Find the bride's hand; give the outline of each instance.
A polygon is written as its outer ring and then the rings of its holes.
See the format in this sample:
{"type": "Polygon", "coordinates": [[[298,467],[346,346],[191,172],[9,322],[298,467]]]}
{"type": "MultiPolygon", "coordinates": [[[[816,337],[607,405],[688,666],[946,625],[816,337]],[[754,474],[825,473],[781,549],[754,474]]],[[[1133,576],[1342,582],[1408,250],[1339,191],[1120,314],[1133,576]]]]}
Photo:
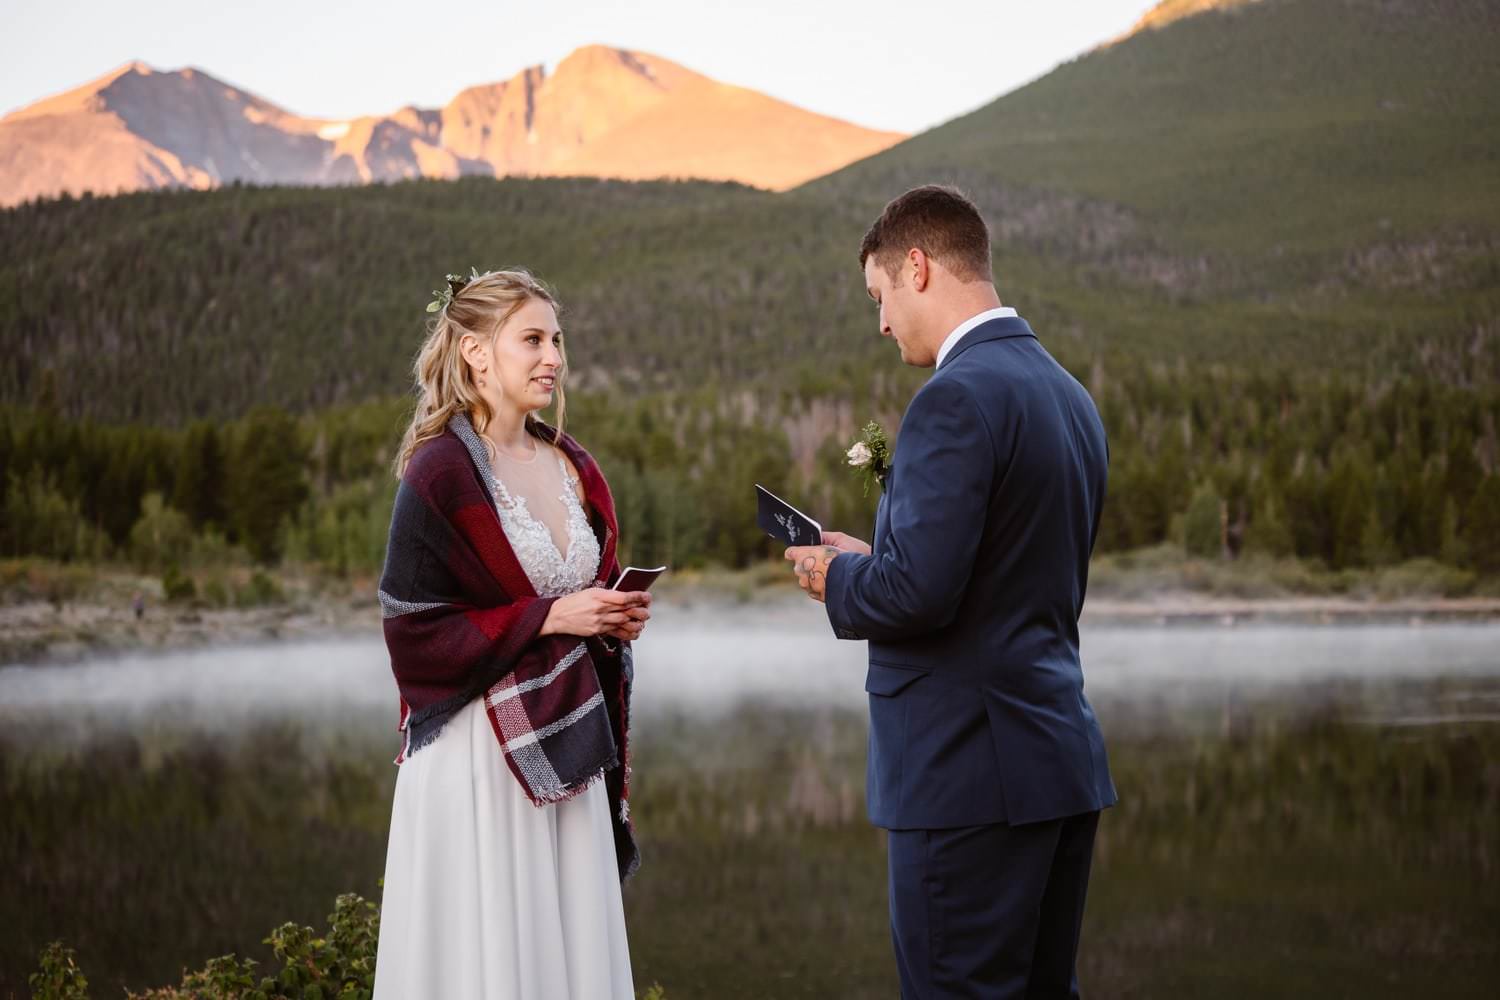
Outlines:
{"type": "Polygon", "coordinates": [[[601,634],[617,639],[627,641],[634,641],[640,637],[650,616],[649,611],[643,608],[632,608],[629,612],[635,619],[616,629],[609,630],[601,634]]]}
{"type": "Polygon", "coordinates": [[[613,635],[619,638],[635,638],[649,618],[650,595],[646,592],[621,592],[596,587],[565,595],[554,602],[540,631],[541,635],[559,634],[580,636],[613,635]]]}
{"type": "Polygon", "coordinates": [[[633,641],[639,638],[650,616],[648,608],[650,601],[650,595],[645,592],[640,592],[634,596],[644,598],[645,604],[627,609],[627,613],[632,619],[618,628],[605,631],[600,634],[627,641],[633,641]]]}
{"type": "Polygon", "coordinates": [[[822,536],[822,544],[834,547],[840,551],[864,555],[870,555],[872,551],[869,544],[859,539],[841,532],[833,531],[823,531],[822,536]]]}
{"type": "MultiPolygon", "coordinates": [[[[652,616],[645,606],[638,606],[624,611],[631,619],[619,628],[612,628],[599,634],[617,639],[623,639],[627,642],[634,642],[646,628],[646,622],[652,616]]],[[[651,596],[643,590],[636,596],[646,598],[646,604],[651,603],[651,596]]]]}

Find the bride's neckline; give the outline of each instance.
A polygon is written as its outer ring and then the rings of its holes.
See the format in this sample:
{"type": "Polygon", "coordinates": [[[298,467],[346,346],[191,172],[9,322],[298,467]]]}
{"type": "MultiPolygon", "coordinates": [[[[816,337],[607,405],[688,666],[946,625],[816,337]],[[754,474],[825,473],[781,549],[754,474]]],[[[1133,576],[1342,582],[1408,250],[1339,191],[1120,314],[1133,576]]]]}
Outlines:
{"type": "Polygon", "coordinates": [[[529,465],[535,463],[543,450],[543,444],[532,436],[533,449],[529,458],[522,459],[509,454],[491,440],[491,444],[494,448],[497,457],[503,458],[508,462],[515,465],[529,465]]]}

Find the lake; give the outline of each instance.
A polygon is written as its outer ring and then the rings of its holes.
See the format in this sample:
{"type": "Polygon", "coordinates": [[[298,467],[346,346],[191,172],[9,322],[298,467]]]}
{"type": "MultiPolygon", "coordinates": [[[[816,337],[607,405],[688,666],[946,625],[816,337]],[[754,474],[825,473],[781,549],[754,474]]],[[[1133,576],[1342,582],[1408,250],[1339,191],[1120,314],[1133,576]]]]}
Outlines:
{"type": "MultiPolygon", "coordinates": [[[[1080,965],[1085,992],[1098,996],[1488,996],[1499,950],[1494,929],[1500,925],[1500,625],[1152,626],[1098,625],[1082,634],[1088,690],[1104,725],[1122,803],[1103,816],[1080,965]]],[[[125,656],[81,664],[0,668],[0,859],[10,876],[0,900],[0,995],[21,994],[42,944],[59,937],[74,947],[98,994],[169,983],[225,951],[268,958],[264,935],[287,919],[320,927],[340,891],[378,899],[396,747],[395,693],[382,640],[377,636],[125,656]]],[[[633,807],[646,862],[625,893],[638,989],[659,981],[669,997],[892,997],[896,986],[885,921],[883,836],[863,820],[864,644],[835,641],[814,604],[661,606],[637,653],[633,807]]]]}

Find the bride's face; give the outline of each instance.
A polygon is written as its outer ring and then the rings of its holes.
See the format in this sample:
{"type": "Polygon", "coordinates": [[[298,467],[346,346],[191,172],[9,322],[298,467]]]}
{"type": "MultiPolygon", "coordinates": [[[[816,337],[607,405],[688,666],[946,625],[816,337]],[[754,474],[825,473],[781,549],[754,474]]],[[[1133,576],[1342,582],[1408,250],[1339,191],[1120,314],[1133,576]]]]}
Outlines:
{"type": "Polygon", "coordinates": [[[562,334],[554,308],[550,303],[537,299],[530,299],[515,311],[495,334],[487,351],[490,373],[478,375],[487,383],[481,390],[495,403],[512,406],[524,412],[539,410],[552,403],[557,385],[565,375],[562,353],[562,334]]]}

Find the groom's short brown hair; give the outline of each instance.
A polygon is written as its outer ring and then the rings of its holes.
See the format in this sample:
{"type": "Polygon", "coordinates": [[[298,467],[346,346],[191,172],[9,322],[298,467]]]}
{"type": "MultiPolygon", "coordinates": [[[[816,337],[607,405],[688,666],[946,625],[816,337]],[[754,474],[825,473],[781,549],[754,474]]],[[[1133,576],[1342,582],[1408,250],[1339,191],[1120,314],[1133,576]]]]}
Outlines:
{"type": "Polygon", "coordinates": [[[992,280],[991,254],[988,229],[976,206],[956,188],[939,185],[924,185],[907,191],[889,203],[864,236],[859,255],[861,270],[871,256],[894,279],[898,279],[901,262],[910,249],[919,248],[930,258],[940,263],[962,281],[992,280]]]}

